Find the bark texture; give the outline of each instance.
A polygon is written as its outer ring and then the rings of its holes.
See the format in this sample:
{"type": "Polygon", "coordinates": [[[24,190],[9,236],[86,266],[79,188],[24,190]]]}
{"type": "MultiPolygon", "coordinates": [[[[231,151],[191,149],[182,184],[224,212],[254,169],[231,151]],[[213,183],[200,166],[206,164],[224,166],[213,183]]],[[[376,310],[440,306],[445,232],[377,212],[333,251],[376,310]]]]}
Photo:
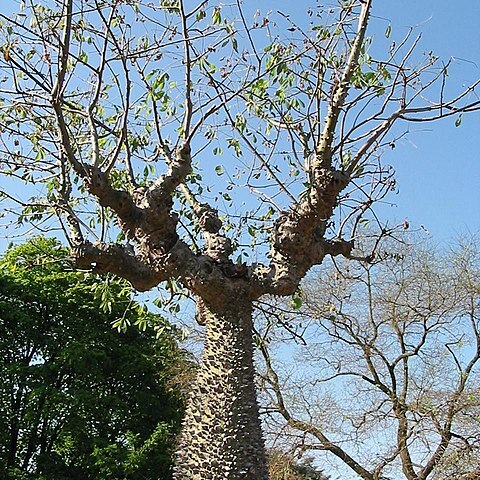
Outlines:
{"type": "Polygon", "coordinates": [[[174,480],[266,480],[268,476],[254,383],[253,345],[252,332],[252,306],[250,301],[232,297],[222,306],[213,306],[200,301],[198,307],[206,324],[206,339],[202,362],[195,384],[192,389],[179,448],[178,446],[174,480]]]}

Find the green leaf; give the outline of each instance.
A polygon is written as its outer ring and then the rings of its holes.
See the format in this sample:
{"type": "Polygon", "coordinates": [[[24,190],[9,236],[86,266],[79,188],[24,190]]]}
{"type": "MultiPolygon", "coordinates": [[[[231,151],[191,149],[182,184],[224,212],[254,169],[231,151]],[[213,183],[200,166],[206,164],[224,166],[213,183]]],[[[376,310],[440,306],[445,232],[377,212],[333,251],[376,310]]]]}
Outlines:
{"type": "Polygon", "coordinates": [[[457,119],[456,119],[455,123],[455,127],[459,127],[461,125],[462,121],[462,115],[461,113],[457,119]]]}
{"type": "Polygon", "coordinates": [[[216,7],[215,6],[212,16],[212,20],[214,25],[220,25],[222,21],[220,8],[216,7]]]}
{"type": "Polygon", "coordinates": [[[242,151],[238,139],[234,138],[227,138],[226,141],[229,148],[233,148],[237,156],[241,156],[242,155],[242,151]]]}
{"type": "Polygon", "coordinates": [[[303,303],[303,301],[300,295],[297,293],[292,297],[290,302],[291,308],[295,309],[293,310],[298,310],[302,307],[303,303]]]}
{"type": "Polygon", "coordinates": [[[389,38],[391,34],[391,25],[388,25],[385,31],[385,34],[386,38],[389,38]]]}
{"type": "Polygon", "coordinates": [[[224,171],[223,172],[223,167],[221,165],[217,165],[215,168],[215,170],[216,174],[220,176],[221,175],[223,175],[224,171]]]}
{"type": "Polygon", "coordinates": [[[235,121],[235,127],[242,133],[243,133],[246,127],[246,120],[244,116],[242,114],[238,113],[236,116],[235,121]]]}

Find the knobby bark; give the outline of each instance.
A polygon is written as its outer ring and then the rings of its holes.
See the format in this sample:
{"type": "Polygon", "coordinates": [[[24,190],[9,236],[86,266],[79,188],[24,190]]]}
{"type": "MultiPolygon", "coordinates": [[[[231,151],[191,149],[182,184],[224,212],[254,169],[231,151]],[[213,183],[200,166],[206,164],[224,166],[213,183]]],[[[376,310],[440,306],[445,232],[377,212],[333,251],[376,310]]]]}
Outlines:
{"type": "Polygon", "coordinates": [[[201,310],[202,319],[206,324],[206,339],[204,353],[195,384],[192,389],[184,423],[183,432],[178,450],[174,478],[178,480],[212,480],[223,479],[266,480],[268,476],[254,383],[253,344],[252,331],[252,303],[241,298],[230,298],[228,302],[218,305],[213,305],[200,301],[197,308],[201,310]]]}
{"type": "MultiPolygon", "coordinates": [[[[315,150],[314,159],[306,169],[312,183],[303,199],[295,202],[277,218],[272,231],[269,264],[238,265],[231,260],[232,248],[230,239],[222,232],[223,224],[215,209],[191,196],[184,182],[192,166],[190,141],[195,129],[189,132],[191,108],[185,110],[183,142],[175,152],[166,152],[169,170],[147,189],[137,188],[132,195],[111,187],[108,172],[103,173],[95,166],[86,169],[76,160],[60,109],[56,109],[63,154],[84,181],[86,187],[104,208],[112,209],[118,217],[120,227],[136,246],[134,255],[117,245],[92,244],[84,240],[75,219],[68,218],[73,238],[77,238],[75,252],[77,264],[85,268],[93,268],[99,272],[112,272],[127,278],[138,290],[145,290],[170,278],[176,278],[199,299],[200,316],[207,327],[206,343],[203,359],[189,402],[174,473],[176,480],[264,480],[268,476],[254,383],[252,301],[265,294],[292,295],[311,266],[322,262],[326,255],[350,255],[354,243],[338,238],[331,240],[325,238],[328,223],[334,212],[340,194],[350,181],[350,174],[337,169],[332,162],[333,129],[348,92],[350,78],[360,53],[371,4],[369,0],[362,5],[358,31],[344,76],[333,99],[322,140],[315,150]],[[174,213],[172,196],[180,188],[192,207],[196,222],[202,233],[205,245],[201,254],[195,253],[177,234],[178,215],[174,213]]],[[[186,94],[189,98],[191,85],[187,74],[186,94]]],[[[184,31],[186,53],[190,52],[187,36],[184,31]]],[[[65,45],[70,34],[65,30],[65,45]]]]}

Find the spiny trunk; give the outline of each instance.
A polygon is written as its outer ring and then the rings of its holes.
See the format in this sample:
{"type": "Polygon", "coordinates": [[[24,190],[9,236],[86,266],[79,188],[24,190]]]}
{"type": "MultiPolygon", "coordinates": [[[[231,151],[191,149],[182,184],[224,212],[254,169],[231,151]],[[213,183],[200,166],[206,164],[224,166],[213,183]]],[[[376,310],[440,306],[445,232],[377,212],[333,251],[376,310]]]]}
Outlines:
{"type": "Polygon", "coordinates": [[[179,447],[176,454],[174,480],[264,480],[268,479],[264,444],[262,436],[254,380],[252,325],[252,308],[251,303],[232,298],[228,305],[214,307],[201,303],[203,318],[206,323],[206,341],[201,365],[191,393],[179,447]]]}

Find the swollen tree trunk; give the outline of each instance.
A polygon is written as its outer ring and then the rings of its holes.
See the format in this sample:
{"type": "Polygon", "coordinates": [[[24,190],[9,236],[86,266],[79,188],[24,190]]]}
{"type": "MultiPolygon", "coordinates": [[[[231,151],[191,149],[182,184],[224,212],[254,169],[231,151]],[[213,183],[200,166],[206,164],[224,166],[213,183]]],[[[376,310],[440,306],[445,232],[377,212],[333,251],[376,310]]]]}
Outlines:
{"type": "Polygon", "coordinates": [[[198,303],[206,326],[206,339],[204,352],[195,385],[193,386],[187,410],[180,444],[177,450],[174,480],[264,480],[268,479],[264,445],[261,431],[254,379],[252,324],[252,306],[250,302],[232,298],[228,304],[213,307],[202,302],[198,303]]]}

